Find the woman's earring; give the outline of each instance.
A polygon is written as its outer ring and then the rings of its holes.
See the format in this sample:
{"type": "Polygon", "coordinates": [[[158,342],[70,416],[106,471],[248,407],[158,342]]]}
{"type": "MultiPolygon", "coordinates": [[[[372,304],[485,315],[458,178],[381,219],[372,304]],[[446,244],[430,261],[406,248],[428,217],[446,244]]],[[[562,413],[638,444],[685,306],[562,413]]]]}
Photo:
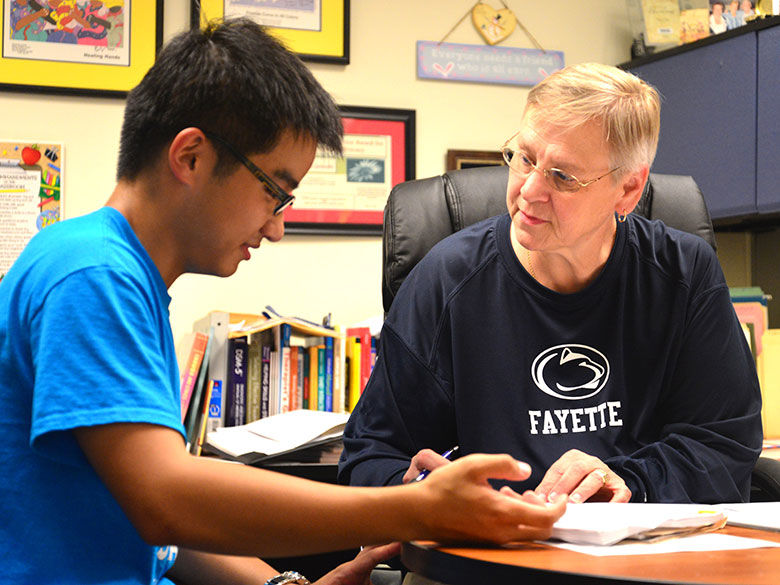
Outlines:
{"type": "Polygon", "coordinates": [[[621,213],[618,216],[618,221],[621,223],[625,222],[626,220],[627,215],[625,209],[623,209],[621,213]]]}

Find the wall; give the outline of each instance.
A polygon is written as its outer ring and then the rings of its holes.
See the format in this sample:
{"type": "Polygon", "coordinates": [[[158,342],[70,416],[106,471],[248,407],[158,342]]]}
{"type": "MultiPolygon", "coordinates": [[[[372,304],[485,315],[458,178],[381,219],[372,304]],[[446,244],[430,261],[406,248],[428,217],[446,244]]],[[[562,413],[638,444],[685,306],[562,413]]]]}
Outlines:
{"type": "MultiPolygon", "coordinates": [[[[352,0],[351,35],[351,63],[347,66],[310,64],[315,75],[340,104],[416,109],[417,119],[417,177],[442,173],[447,148],[484,150],[496,148],[515,131],[524,103],[527,88],[416,80],[414,43],[418,40],[440,40],[474,4],[474,0],[352,0]]],[[[381,313],[381,237],[333,237],[289,236],[277,244],[264,244],[251,262],[242,264],[235,275],[227,279],[194,275],[182,276],[172,287],[171,321],[176,339],[191,327],[192,322],[213,308],[252,313],[271,303],[278,311],[317,320],[330,311],[336,323],[346,325],[381,313]]],[[[123,100],[0,92],[0,137],[65,143],[65,216],[71,217],[90,212],[103,204],[112,189],[123,106],[123,100]]],[[[623,0],[552,0],[536,4],[505,0],[544,48],[563,51],[567,63],[595,61],[616,65],[629,59],[630,35],[623,0]]],[[[165,0],[164,35],[166,39],[188,26],[189,0],[165,0]]],[[[476,44],[483,42],[468,18],[456,28],[447,41],[476,44]]],[[[502,46],[529,47],[534,46],[518,27],[502,46]]]]}

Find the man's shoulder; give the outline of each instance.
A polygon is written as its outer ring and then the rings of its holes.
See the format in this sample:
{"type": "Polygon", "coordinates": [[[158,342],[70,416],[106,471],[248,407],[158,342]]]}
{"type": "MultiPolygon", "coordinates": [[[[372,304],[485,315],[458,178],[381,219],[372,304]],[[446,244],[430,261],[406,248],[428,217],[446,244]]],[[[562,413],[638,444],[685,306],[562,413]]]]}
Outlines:
{"type": "Polygon", "coordinates": [[[61,221],[46,227],[33,237],[9,271],[8,277],[12,280],[26,281],[28,286],[34,286],[41,291],[53,286],[74,274],[81,273],[90,269],[111,269],[121,263],[121,248],[127,243],[121,217],[115,209],[103,208],[89,214],[61,221]]]}

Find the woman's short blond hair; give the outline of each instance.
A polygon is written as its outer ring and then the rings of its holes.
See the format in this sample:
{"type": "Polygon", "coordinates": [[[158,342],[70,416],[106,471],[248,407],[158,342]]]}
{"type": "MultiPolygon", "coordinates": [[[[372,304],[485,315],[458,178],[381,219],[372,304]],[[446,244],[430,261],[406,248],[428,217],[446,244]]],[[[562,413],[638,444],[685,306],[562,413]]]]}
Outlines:
{"type": "Polygon", "coordinates": [[[635,170],[644,165],[651,166],[657,147],[660,124],[660,98],[658,92],[650,85],[633,75],[615,67],[596,63],[582,63],[568,66],[550,75],[530,90],[524,114],[540,122],[558,127],[573,128],[592,121],[598,121],[603,129],[612,166],[621,168],[620,174],[635,170]]]}

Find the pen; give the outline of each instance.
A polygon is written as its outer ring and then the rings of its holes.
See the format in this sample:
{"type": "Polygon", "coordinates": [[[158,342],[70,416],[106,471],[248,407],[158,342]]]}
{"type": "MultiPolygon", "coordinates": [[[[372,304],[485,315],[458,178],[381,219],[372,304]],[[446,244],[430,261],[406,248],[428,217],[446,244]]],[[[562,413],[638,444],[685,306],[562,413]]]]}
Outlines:
{"type": "MultiPolygon", "coordinates": [[[[452,457],[458,450],[460,446],[455,446],[441,455],[446,459],[452,459],[452,457]]],[[[425,469],[415,478],[414,482],[418,482],[424,479],[430,472],[430,470],[425,469]]]]}

